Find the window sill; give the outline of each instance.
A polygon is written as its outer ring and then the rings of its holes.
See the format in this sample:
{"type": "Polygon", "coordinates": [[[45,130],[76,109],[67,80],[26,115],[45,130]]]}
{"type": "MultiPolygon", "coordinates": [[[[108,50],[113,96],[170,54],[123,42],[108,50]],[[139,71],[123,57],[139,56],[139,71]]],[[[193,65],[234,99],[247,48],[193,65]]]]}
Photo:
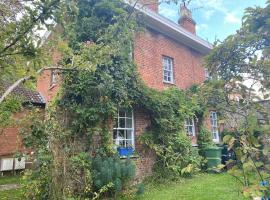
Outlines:
{"type": "Polygon", "coordinates": [[[174,85],[176,85],[175,82],[171,82],[163,81],[163,84],[174,85]]]}
{"type": "Polygon", "coordinates": [[[127,159],[128,157],[132,159],[136,159],[140,157],[137,155],[131,155],[129,156],[120,156],[120,159],[127,159]]]}

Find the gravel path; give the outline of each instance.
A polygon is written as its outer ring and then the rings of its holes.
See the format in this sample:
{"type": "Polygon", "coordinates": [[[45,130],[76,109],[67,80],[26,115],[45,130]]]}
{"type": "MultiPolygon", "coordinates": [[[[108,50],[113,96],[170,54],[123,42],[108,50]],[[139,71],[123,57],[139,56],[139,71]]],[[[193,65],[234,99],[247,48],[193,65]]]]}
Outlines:
{"type": "Polygon", "coordinates": [[[0,191],[10,190],[13,189],[17,189],[21,187],[19,184],[8,184],[4,185],[0,185],[0,191]]]}

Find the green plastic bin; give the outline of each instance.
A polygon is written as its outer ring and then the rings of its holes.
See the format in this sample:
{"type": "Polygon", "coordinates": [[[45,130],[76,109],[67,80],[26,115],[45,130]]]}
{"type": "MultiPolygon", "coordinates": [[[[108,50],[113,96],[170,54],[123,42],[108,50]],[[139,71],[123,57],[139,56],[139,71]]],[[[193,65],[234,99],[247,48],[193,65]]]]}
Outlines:
{"type": "Polygon", "coordinates": [[[216,167],[221,164],[221,158],[222,152],[222,148],[216,147],[210,147],[205,150],[205,156],[207,160],[207,165],[208,169],[210,169],[216,167]]]}

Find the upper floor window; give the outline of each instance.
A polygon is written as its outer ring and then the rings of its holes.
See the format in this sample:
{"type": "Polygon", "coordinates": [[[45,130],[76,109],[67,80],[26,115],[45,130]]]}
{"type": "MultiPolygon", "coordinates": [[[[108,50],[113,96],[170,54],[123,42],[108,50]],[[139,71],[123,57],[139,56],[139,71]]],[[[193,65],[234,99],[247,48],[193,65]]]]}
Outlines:
{"type": "Polygon", "coordinates": [[[134,132],[134,121],[133,112],[134,111],[130,110],[119,109],[118,112],[117,117],[115,118],[113,130],[113,140],[116,147],[128,148],[130,147],[134,148],[135,147],[134,132]]]}
{"type": "Polygon", "coordinates": [[[212,135],[214,143],[215,142],[219,142],[219,138],[218,123],[218,119],[217,112],[213,111],[211,111],[210,114],[211,130],[212,135]]]}
{"type": "Polygon", "coordinates": [[[189,118],[185,120],[185,128],[188,136],[195,136],[195,127],[194,118],[189,118]]]}
{"type": "Polygon", "coordinates": [[[169,83],[173,83],[173,59],[169,57],[165,56],[162,57],[163,71],[163,81],[169,83]]]}
{"type": "Polygon", "coordinates": [[[57,82],[57,72],[54,70],[52,70],[51,73],[51,80],[50,85],[52,86],[56,84],[57,82]]]}

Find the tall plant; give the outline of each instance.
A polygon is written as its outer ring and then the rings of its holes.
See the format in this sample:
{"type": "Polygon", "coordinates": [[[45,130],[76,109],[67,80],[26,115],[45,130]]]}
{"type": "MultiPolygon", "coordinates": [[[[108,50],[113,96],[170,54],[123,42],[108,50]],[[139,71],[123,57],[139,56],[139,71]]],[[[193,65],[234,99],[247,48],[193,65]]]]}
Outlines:
{"type": "Polygon", "coordinates": [[[209,82],[205,87],[208,92],[208,103],[220,111],[227,123],[226,127],[230,133],[225,136],[223,140],[229,147],[235,151],[237,159],[237,164],[230,171],[244,186],[244,194],[250,197],[258,195],[268,196],[269,186],[264,184],[267,179],[268,166],[265,162],[268,154],[269,143],[262,142],[269,136],[269,126],[267,122],[265,124],[259,123],[259,119],[263,116],[259,113],[266,112],[269,116],[269,112],[263,109],[262,104],[257,100],[269,98],[269,72],[270,67],[269,58],[269,28],[269,15],[270,7],[269,2],[265,8],[247,8],[241,29],[234,35],[229,36],[225,41],[216,46],[207,59],[208,66],[211,71],[214,80],[209,82]]]}

